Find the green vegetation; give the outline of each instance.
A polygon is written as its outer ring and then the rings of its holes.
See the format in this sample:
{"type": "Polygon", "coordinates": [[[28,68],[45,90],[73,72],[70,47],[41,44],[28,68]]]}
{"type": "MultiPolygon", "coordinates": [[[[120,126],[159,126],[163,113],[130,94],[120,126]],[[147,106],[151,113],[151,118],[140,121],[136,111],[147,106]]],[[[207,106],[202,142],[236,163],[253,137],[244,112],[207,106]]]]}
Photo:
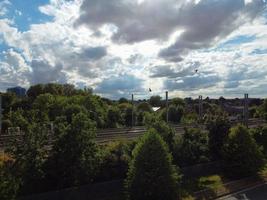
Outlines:
{"type": "Polygon", "coordinates": [[[176,138],[173,152],[175,163],[182,167],[187,166],[193,165],[209,161],[209,157],[208,138],[208,134],[205,132],[198,129],[190,128],[192,129],[185,129],[185,132],[183,136],[176,138]]]}
{"type": "MultiPolygon", "coordinates": [[[[22,133],[21,137],[16,137],[10,146],[5,150],[8,156],[0,157],[0,199],[15,199],[21,196],[54,190],[106,181],[125,179],[128,199],[177,199],[179,194],[185,199],[193,199],[193,193],[198,190],[207,189],[214,191],[222,188],[223,177],[242,177],[259,173],[267,175],[264,166],[267,156],[267,130],[265,126],[252,129],[239,125],[231,128],[228,119],[228,115],[223,112],[219,104],[226,99],[214,100],[206,99],[203,105],[205,113],[204,121],[207,125],[207,131],[199,128],[186,128],[184,135],[176,135],[173,125],[181,123],[198,125],[198,101],[189,98],[184,100],[179,98],[172,99],[169,103],[169,125],[166,121],[166,103],[158,96],[152,96],[149,101],[143,100],[135,101],[133,106],[129,100],[124,98],[114,101],[97,96],[89,89],[80,90],[71,85],[48,84],[31,86],[26,97],[17,97],[11,93],[0,94],[3,98],[3,132],[18,133],[18,126],[22,133]],[[129,127],[133,125],[143,125],[150,131],[138,141],[115,141],[100,146],[96,141],[96,129],[129,127]],[[225,173],[214,171],[198,175],[188,176],[188,171],[182,171],[186,168],[194,170],[195,165],[206,163],[210,161],[223,161],[225,173]],[[156,113],[152,109],[152,105],[162,107],[156,113]],[[182,180],[180,170],[185,173],[182,180]],[[55,133],[52,137],[49,133],[55,133]],[[216,174],[222,173],[222,177],[216,174]]],[[[267,100],[261,105],[257,101],[251,112],[253,116],[264,117],[267,112],[267,100]]],[[[234,100],[236,106],[241,106],[234,100]]]]}
{"type": "Polygon", "coordinates": [[[247,128],[241,125],[237,125],[236,127],[231,128],[230,133],[224,145],[223,150],[224,151],[223,156],[224,163],[226,172],[232,176],[244,176],[248,175],[255,174],[263,167],[264,163],[264,157],[254,138],[250,134],[247,128]]]}
{"type": "Polygon", "coordinates": [[[127,199],[142,200],[149,199],[160,200],[165,199],[169,200],[173,200],[177,199],[178,193],[178,184],[179,178],[176,167],[172,164],[172,159],[167,146],[162,139],[156,132],[156,131],[152,129],[147,133],[146,133],[138,143],[135,148],[133,152],[133,158],[131,162],[126,181],[127,199]]]}
{"type": "Polygon", "coordinates": [[[53,188],[61,188],[84,184],[91,182],[95,176],[99,167],[100,161],[100,154],[99,149],[97,145],[94,140],[96,133],[95,125],[84,113],[80,113],[73,116],[73,119],[70,125],[65,128],[65,132],[61,134],[57,141],[55,143],[53,147],[52,152],[45,165],[46,169],[45,179],[50,182],[50,186],[53,188]]]}
{"type": "Polygon", "coordinates": [[[220,115],[218,115],[215,119],[211,119],[208,123],[207,128],[209,131],[209,147],[212,158],[212,159],[217,160],[222,158],[222,148],[228,135],[229,131],[229,130],[231,126],[226,116],[220,115]]]}

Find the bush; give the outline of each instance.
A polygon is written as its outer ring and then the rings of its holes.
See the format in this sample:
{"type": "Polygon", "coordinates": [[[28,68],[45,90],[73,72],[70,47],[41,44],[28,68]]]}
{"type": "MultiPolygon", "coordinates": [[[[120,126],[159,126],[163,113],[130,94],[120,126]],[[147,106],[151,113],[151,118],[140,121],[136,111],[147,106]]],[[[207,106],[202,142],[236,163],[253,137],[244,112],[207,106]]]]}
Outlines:
{"type": "Polygon", "coordinates": [[[242,125],[238,125],[230,129],[230,133],[223,148],[223,153],[224,167],[229,176],[245,176],[255,174],[264,164],[264,157],[254,139],[249,133],[248,129],[242,125]]]}
{"type": "Polygon", "coordinates": [[[102,154],[102,159],[99,173],[97,176],[97,181],[103,181],[122,178],[125,178],[128,169],[128,165],[130,161],[131,157],[131,153],[134,147],[135,143],[133,140],[133,142],[125,141],[118,141],[116,142],[112,142],[103,147],[102,154]]]}
{"type": "Polygon", "coordinates": [[[178,195],[178,182],[180,178],[178,175],[177,171],[172,163],[172,158],[167,146],[159,135],[152,129],[143,136],[136,146],[133,152],[133,158],[131,162],[125,183],[127,199],[134,200],[160,200],[164,199],[169,200],[173,200],[177,199],[178,195]]]}
{"type": "Polygon", "coordinates": [[[176,163],[180,166],[188,166],[197,164],[210,161],[209,160],[209,156],[208,139],[208,133],[204,132],[199,129],[192,128],[190,129],[185,129],[185,132],[183,136],[177,138],[175,141],[173,153],[175,162],[176,163]]]}
{"type": "Polygon", "coordinates": [[[15,200],[16,198],[17,193],[21,183],[21,180],[15,177],[12,170],[11,169],[9,165],[8,167],[8,163],[4,163],[0,165],[0,194],[1,200],[15,200]]]}

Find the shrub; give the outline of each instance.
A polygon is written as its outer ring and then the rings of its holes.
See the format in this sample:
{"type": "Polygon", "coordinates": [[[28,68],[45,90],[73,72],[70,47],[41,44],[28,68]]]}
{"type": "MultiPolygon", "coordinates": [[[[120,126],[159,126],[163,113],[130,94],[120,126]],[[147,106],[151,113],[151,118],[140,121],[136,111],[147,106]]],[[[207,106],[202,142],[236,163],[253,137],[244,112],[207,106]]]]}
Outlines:
{"type": "Polygon", "coordinates": [[[97,181],[102,181],[116,179],[121,178],[125,178],[127,173],[128,167],[131,157],[131,153],[134,147],[135,143],[135,141],[130,141],[132,142],[126,141],[115,141],[117,142],[112,142],[104,146],[102,152],[102,159],[99,173],[97,176],[97,181]]]}
{"type": "Polygon", "coordinates": [[[242,125],[238,125],[230,129],[230,133],[223,148],[223,153],[224,167],[229,176],[243,176],[255,174],[263,165],[264,163],[263,155],[260,150],[253,137],[249,133],[248,129],[242,125]]]}
{"type": "Polygon", "coordinates": [[[131,162],[125,183],[126,189],[127,199],[133,200],[163,200],[161,199],[172,200],[177,199],[178,191],[178,184],[179,178],[177,171],[172,163],[172,158],[169,152],[166,143],[162,139],[155,131],[151,129],[150,131],[143,136],[136,146],[133,152],[133,158],[131,162]]]}

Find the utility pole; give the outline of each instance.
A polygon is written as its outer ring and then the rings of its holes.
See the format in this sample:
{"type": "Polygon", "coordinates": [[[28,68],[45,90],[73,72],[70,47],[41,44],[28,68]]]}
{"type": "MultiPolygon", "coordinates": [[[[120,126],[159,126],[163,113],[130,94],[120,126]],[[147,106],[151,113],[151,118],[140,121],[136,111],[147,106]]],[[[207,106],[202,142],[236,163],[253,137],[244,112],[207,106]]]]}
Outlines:
{"type": "Polygon", "coordinates": [[[0,95],[0,135],[2,132],[2,95],[0,95]]]}
{"type": "Polygon", "coordinates": [[[202,122],[203,116],[203,106],[202,97],[200,94],[199,99],[199,118],[200,122],[202,122]]]}
{"type": "Polygon", "coordinates": [[[134,125],[134,96],[132,93],[132,128],[134,125]]]}
{"type": "Polygon", "coordinates": [[[244,123],[245,126],[248,126],[248,95],[246,92],[244,95],[244,107],[243,111],[244,123]]]}
{"type": "Polygon", "coordinates": [[[168,124],[168,117],[169,119],[168,114],[168,91],[166,91],[166,121],[168,124]]]}

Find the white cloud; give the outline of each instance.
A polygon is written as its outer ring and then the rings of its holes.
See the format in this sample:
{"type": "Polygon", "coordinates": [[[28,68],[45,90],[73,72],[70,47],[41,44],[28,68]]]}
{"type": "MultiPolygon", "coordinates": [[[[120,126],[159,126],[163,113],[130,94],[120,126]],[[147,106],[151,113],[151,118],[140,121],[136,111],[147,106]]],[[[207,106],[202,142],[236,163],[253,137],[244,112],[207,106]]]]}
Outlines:
{"type": "Polygon", "coordinates": [[[170,95],[179,95],[186,96],[202,94],[209,95],[226,95],[233,96],[237,92],[253,89],[254,94],[265,95],[263,88],[266,80],[267,72],[266,66],[267,54],[256,54],[254,49],[260,49],[263,53],[267,45],[267,31],[266,18],[260,15],[263,4],[261,0],[256,0],[249,2],[242,0],[224,0],[220,1],[206,0],[197,1],[155,0],[134,1],[126,0],[95,1],[89,0],[84,1],[78,0],[71,1],[57,0],[51,0],[49,4],[39,7],[40,12],[53,17],[51,21],[38,24],[32,24],[28,31],[20,32],[12,20],[8,19],[0,19],[0,41],[4,41],[11,49],[2,53],[4,59],[0,59],[0,75],[1,91],[8,86],[21,85],[26,86],[40,82],[67,82],[79,85],[85,85],[93,87],[100,94],[114,98],[122,96],[129,96],[129,91],[137,93],[142,98],[148,96],[147,88],[152,88],[154,94],[161,94],[166,90],[171,90],[170,95]],[[222,43],[241,35],[252,36],[256,39],[246,43],[223,46],[222,43]],[[167,49],[166,56],[158,57],[159,53],[163,49],[167,49]],[[248,23],[241,24],[244,20],[248,23]],[[83,23],[87,26],[79,26],[83,23]],[[180,62],[168,62],[168,60],[180,62]],[[194,70],[198,69],[197,75],[194,70]]]}

